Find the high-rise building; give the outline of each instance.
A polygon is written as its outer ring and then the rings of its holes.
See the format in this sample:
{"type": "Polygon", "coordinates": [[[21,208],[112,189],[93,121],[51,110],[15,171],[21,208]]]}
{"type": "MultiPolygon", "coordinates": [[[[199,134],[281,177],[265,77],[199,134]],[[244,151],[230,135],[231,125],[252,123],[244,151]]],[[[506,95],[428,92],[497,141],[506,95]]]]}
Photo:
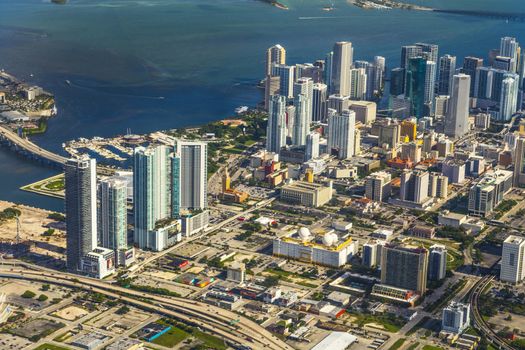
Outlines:
{"type": "Polygon", "coordinates": [[[422,53],[422,49],[420,46],[414,45],[409,45],[407,46],[402,46],[401,51],[401,69],[406,69],[408,68],[410,59],[417,57],[421,57],[422,53]]]}
{"type": "Polygon", "coordinates": [[[501,90],[501,94],[499,103],[500,107],[500,111],[498,115],[498,120],[503,121],[510,121],[513,114],[517,111],[518,107],[519,78],[518,74],[507,74],[502,82],[501,90]]]}
{"type": "Polygon", "coordinates": [[[158,145],[160,146],[140,147],[135,148],[133,160],[134,220],[134,242],[140,249],[155,249],[155,234],[153,231],[157,222],[170,216],[169,207],[169,192],[170,181],[168,172],[169,162],[168,156],[170,152],[166,146],[158,145]]]}
{"type": "Polygon", "coordinates": [[[350,99],[355,100],[364,100],[366,96],[367,92],[367,76],[365,68],[354,68],[350,70],[350,89],[349,93],[350,99]]]}
{"type": "Polygon", "coordinates": [[[280,77],[278,76],[273,76],[269,75],[266,77],[265,84],[265,91],[264,106],[266,111],[270,110],[269,109],[270,100],[272,96],[279,94],[280,82],[280,77]]]}
{"type": "Polygon", "coordinates": [[[284,65],[286,62],[286,52],[285,48],[278,44],[267,49],[266,62],[266,76],[271,75],[272,75],[273,70],[272,69],[274,65],[284,65]]]}
{"type": "Polygon", "coordinates": [[[429,251],[428,280],[438,281],[443,279],[446,277],[447,259],[447,251],[446,246],[437,244],[430,246],[429,251]]]}
{"type": "Polygon", "coordinates": [[[310,120],[308,117],[308,112],[311,111],[311,99],[301,93],[294,97],[295,115],[293,123],[292,144],[295,146],[302,146],[306,145],[306,137],[310,130],[310,120]]]}
{"type": "Polygon", "coordinates": [[[413,141],[416,139],[417,133],[417,124],[412,120],[403,120],[401,123],[400,135],[403,141],[406,137],[409,141],[413,141]]]}
{"type": "Polygon", "coordinates": [[[276,95],[271,98],[269,106],[269,116],[268,116],[266,148],[269,152],[279,153],[282,147],[286,146],[286,136],[287,132],[286,117],[286,96],[276,95]]]}
{"type": "Polygon", "coordinates": [[[374,201],[382,202],[386,202],[390,196],[391,192],[391,174],[383,171],[373,173],[366,178],[365,183],[365,197],[374,201]]]}
{"type": "Polygon", "coordinates": [[[449,179],[445,176],[438,173],[431,173],[429,177],[429,197],[441,198],[446,199],[448,196],[448,187],[449,179]]]}
{"type": "Polygon", "coordinates": [[[406,143],[403,143],[401,147],[401,153],[400,158],[404,160],[410,160],[414,162],[416,164],[422,161],[422,152],[421,145],[418,143],[414,141],[406,143]]]}
{"type": "Polygon", "coordinates": [[[379,241],[374,241],[363,244],[362,257],[362,261],[363,265],[369,268],[380,267],[381,263],[381,255],[382,249],[385,243],[384,241],[379,241]]]}
{"type": "Polygon", "coordinates": [[[380,146],[387,145],[391,149],[395,148],[400,142],[400,129],[401,131],[400,125],[396,123],[385,125],[381,125],[379,128],[379,142],[378,140],[380,146]]]}
{"type": "Polygon", "coordinates": [[[515,152],[514,153],[514,166],[513,185],[516,187],[525,187],[525,137],[521,137],[517,139],[515,152]]]}
{"type": "Polygon", "coordinates": [[[312,132],[307,135],[306,144],[306,159],[304,160],[308,161],[319,156],[319,148],[320,134],[316,132],[312,132]]]}
{"type": "Polygon", "coordinates": [[[428,251],[424,248],[403,246],[399,245],[387,244],[382,248],[381,267],[381,283],[391,286],[417,292],[422,295],[426,292],[427,281],[428,259],[428,251]]]}
{"type": "Polygon", "coordinates": [[[181,210],[202,210],[206,209],[208,205],[207,198],[207,144],[203,142],[185,141],[178,140],[176,146],[176,153],[180,158],[180,177],[181,181],[180,192],[180,206],[181,210]]]}
{"type": "Polygon", "coordinates": [[[427,59],[428,60],[433,62],[437,64],[438,60],[438,45],[425,43],[416,43],[415,45],[421,48],[421,56],[427,59]]]}
{"type": "Polygon", "coordinates": [[[305,114],[309,125],[312,121],[313,109],[313,80],[310,78],[298,78],[294,84],[294,99],[299,95],[303,95],[306,100],[306,107],[305,114]]]}
{"type": "Polygon", "coordinates": [[[355,112],[346,110],[339,114],[334,115],[328,118],[328,135],[327,139],[328,145],[328,152],[331,154],[336,153],[339,159],[348,159],[354,156],[355,152],[354,136],[355,130],[355,112]]]}
{"type": "Polygon", "coordinates": [[[474,88],[476,80],[476,69],[483,66],[483,60],[484,59],[470,56],[464,58],[463,65],[462,70],[461,68],[461,73],[469,75],[471,78],[470,96],[475,96],[474,93],[474,88]]]}
{"type": "Polygon", "coordinates": [[[453,75],[450,98],[448,105],[448,108],[445,119],[445,135],[455,138],[460,138],[468,132],[469,128],[469,100],[470,80],[470,76],[463,74],[453,75]]]}
{"type": "MultiPolygon", "coordinates": [[[[456,57],[447,54],[439,58],[438,78],[437,89],[437,93],[441,95],[449,95],[451,90],[452,78],[455,73],[456,67],[456,57]]],[[[470,92],[470,85],[469,87],[469,94],[470,92]]]]}
{"type": "Polygon", "coordinates": [[[327,84],[317,83],[313,85],[312,111],[313,109],[312,116],[312,121],[318,122],[322,122],[326,121],[327,115],[327,103],[328,97],[327,84]]]}
{"type": "Polygon", "coordinates": [[[272,72],[272,76],[279,76],[279,94],[287,97],[288,98],[293,98],[294,87],[295,77],[295,67],[282,64],[273,65],[272,72]]]}
{"type": "Polygon", "coordinates": [[[422,57],[410,58],[407,69],[405,81],[405,96],[410,100],[411,108],[411,115],[420,118],[426,115],[429,115],[434,96],[435,77],[436,63],[428,60],[422,57]]]}
{"type": "Polygon", "coordinates": [[[497,170],[490,173],[486,173],[483,178],[474,183],[469,192],[468,210],[470,215],[486,217],[489,214],[500,204],[503,199],[505,194],[509,192],[512,188],[512,182],[513,174],[511,171],[503,170],[497,170]]]}
{"type": "Polygon", "coordinates": [[[443,117],[447,114],[448,106],[450,100],[450,96],[446,95],[439,95],[435,97],[434,104],[434,116],[439,117],[443,117]]]}
{"type": "Polygon", "coordinates": [[[420,204],[424,202],[428,198],[429,178],[429,173],[425,171],[414,170],[414,171],[406,170],[401,174],[400,196],[400,200],[412,202],[420,204]]]}
{"type": "Polygon", "coordinates": [[[327,86],[327,93],[328,95],[333,94],[332,78],[333,70],[333,60],[334,52],[330,52],[326,55],[325,59],[324,76],[324,82],[327,86]]]}
{"type": "Polygon", "coordinates": [[[350,101],[348,108],[356,113],[356,122],[360,122],[363,124],[368,125],[376,120],[377,109],[377,105],[375,102],[367,101],[350,101]]]}
{"type": "Polygon", "coordinates": [[[454,301],[452,301],[447,307],[443,309],[442,314],[442,331],[458,334],[462,333],[463,331],[467,329],[470,323],[470,304],[465,304],[454,301]]]}
{"type": "Polygon", "coordinates": [[[485,67],[481,66],[476,69],[475,78],[474,91],[472,95],[480,99],[492,99],[492,91],[494,68],[485,67]]]}
{"type": "Polygon", "coordinates": [[[118,177],[110,177],[100,181],[98,187],[98,219],[99,239],[102,247],[114,250],[128,249],[127,232],[127,189],[128,183],[125,179],[118,177]]]}
{"type": "Polygon", "coordinates": [[[97,246],[97,207],[96,168],[96,160],[83,155],[80,159],[69,159],[65,165],[65,204],[67,235],[66,240],[66,262],[68,270],[72,272],[76,272],[82,269],[82,259],[97,246]]]}
{"type": "Polygon", "coordinates": [[[513,70],[516,65],[515,61],[511,57],[497,56],[496,57],[492,65],[493,68],[507,71],[508,72],[514,72],[513,70]]]}
{"type": "Polygon", "coordinates": [[[510,235],[504,240],[502,248],[501,268],[500,273],[500,280],[506,282],[516,284],[525,279],[525,238],[520,236],[510,235]]]}
{"type": "Polygon", "coordinates": [[[350,70],[353,64],[353,48],[351,42],[338,42],[334,45],[333,52],[333,59],[331,81],[331,87],[330,94],[339,94],[344,96],[348,96],[350,92],[350,70]]]}
{"type": "Polygon", "coordinates": [[[507,57],[511,59],[511,64],[508,70],[512,72],[517,72],[519,56],[519,50],[520,52],[519,44],[514,37],[502,37],[500,43],[500,50],[499,52],[501,56],[507,57]]]}
{"type": "Polygon", "coordinates": [[[398,96],[404,94],[405,84],[405,69],[403,68],[398,67],[391,70],[390,89],[390,94],[393,96],[398,96]]]}

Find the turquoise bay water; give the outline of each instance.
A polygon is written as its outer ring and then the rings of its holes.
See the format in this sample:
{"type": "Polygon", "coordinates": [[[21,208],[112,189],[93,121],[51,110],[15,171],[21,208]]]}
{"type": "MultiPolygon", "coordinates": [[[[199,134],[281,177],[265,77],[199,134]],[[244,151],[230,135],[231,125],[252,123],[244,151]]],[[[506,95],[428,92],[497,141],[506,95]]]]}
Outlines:
{"type": "MultiPolygon", "coordinates": [[[[375,55],[385,55],[389,67],[395,67],[399,62],[400,45],[421,41],[440,44],[440,54],[449,53],[457,55],[460,62],[465,55],[485,56],[489,49],[498,47],[500,36],[511,35],[525,43],[525,23],[486,18],[400,10],[380,11],[358,9],[341,0],[333,0],[336,11],[324,12],[321,8],[333,2],[329,0],[282,0],[291,8],[288,12],[254,0],[72,0],[66,5],[56,5],[40,0],[1,0],[0,5],[0,67],[43,86],[56,94],[59,115],[50,122],[48,133],[34,140],[42,146],[59,152],[63,141],[78,137],[107,136],[124,133],[128,127],[137,133],[201,123],[229,116],[238,105],[253,105],[260,100],[260,93],[255,86],[262,76],[265,48],[277,42],[287,47],[289,62],[312,62],[325,54],[337,40],[349,40],[354,42],[356,59],[371,59],[375,55]]],[[[49,170],[7,154],[2,149],[0,177],[11,177],[18,171],[13,180],[0,186],[0,198],[60,209],[61,203],[22,193],[14,188],[48,174],[49,170]]],[[[412,2],[437,8],[525,12],[525,2],[518,0],[413,0],[412,2]]]]}

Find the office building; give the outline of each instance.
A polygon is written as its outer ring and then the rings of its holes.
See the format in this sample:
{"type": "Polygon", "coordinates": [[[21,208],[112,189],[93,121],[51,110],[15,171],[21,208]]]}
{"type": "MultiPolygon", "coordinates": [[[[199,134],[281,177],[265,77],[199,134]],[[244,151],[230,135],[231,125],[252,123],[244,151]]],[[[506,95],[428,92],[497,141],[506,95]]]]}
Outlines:
{"type": "Polygon", "coordinates": [[[65,165],[65,204],[67,235],[66,238],[66,259],[67,269],[72,272],[76,272],[82,269],[82,259],[97,246],[97,214],[96,159],[90,159],[87,155],[77,159],[69,159],[65,165]]]}
{"type": "Polygon", "coordinates": [[[264,109],[269,112],[269,106],[272,96],[277,95],[279,94],[280,84],[280,77],[278,76],[273,76],[269,75],[266,77],[265,84],[265,88],[264,109]]]}
{"type": "Polygon", "coordinates": [[[302,78],[298,78],[294,84],[294,98],[297,98],[298,95],[303,95],[306,100],[306,108],[305,112],[308,123],[312,123],[313,109],[313,86],[314,84],[312,78],[303,77],[302,78]]]}
{"type": "Polygon", "coordinates": [[[434,281],[440,281],[446,277],[447,259],[447,251],[446,246],[438,244],[434,244],[429,249],[429,258],[428,275],[428,279],[434,281]]]}
{"type": "Polygon", "coordinates": [[[316,132],[311,132],[307,135],[306,146],[306,161],[319,157],[319,150],[320,134],[316,132]]]}
{"type": "Polygon", "coordinates": [[[405,75],[406,73],[404,68],[399,68],[399,67],[391,70],[390,79],[390,95],[395,96],[399,96],[404,94],[405,84],[405,75]]]}
{"type": "Polygon", "coordinates": [[[445,117],[447,113],[449,101],[450,101],[450,96],[446,95],[439,95],[435,97],[434,102],[434,116],[439,117],[445,117]]]}
{"type": "Polygon", "coordinates": [[[503,37],[500,41],[500,48],[499,52],[500,56],[509,58],[510,64],[508,68],[509,72],[517,72],[518,68],[519,57],[520,49],[519,44],[514,37],[503,37]]]}
{"type": "Polygon", "coordinates": [[[411,111],[411,115],[420,118],[427,115],[430,115],[430,111],[434,98],[435,79],[436,63],[422,57],[410,58],[407,69],[405,81],[405,97],[410,101],[411,111]]]}
{"type": "Polygon", "coordinates": [[[127,180],[117,177],[111,177],[106,179],[101,180],[98,186],[98,219],[99,239],[101,246],[116,251],[128,249],[127,234],[127,180]]]}
{"type": "Polygon", "coordinates": [[[355,100],[363,100],[366,98],[367,90],[367,76],[365,68],[354,68],[350,70],[350,89],[349,93],[350,99],[355,100]]]}
{"type": "Polygon", "coordinates": [[[356,115],[356,122],[360,122],[363,124],[368,125],[376,120],[377,106],[375,102],[367,101],[349,101],[349,105],[348,109],[354,111],[356,115]]]}
{"type": "Polygon", "coordinates": [[[424,248],[387,244],[382,248],[381,259],[381,283],[391,286],[417,292],[422,295],[426,292],[428,263],[428,250],[424,248]]]}
{"type": "Polygon", "coordinates": [[[170,181],[168,172],[169,164],[169,151],[166,146],[160,145],[159,146],[141,147],[135,148],[133,158],[134,209],[134,242],[140,249],[149,249],[158,250],[154,243],[157,239],[156,234],[154,230],[158,221],[168,218],[171,214],[169,210],[170,205],[169,196],[170,181]]]}
{"type": "Polygon", "coordinates": [[[421,50],[421,56],[428,60],[433,62],[437,64],[438,60],[438,45],[425,43],[416,43],[415,46],[419,47],[421,50]]]}
{"type": "Polygon", "coordinates": [[[412,120],[403,120],[400,125],[400,132],[401,140],[404,141],[412,141],[416,140],[417,134],[417,124],[412,120]]]}
{"type": "Polygon", "coordinates": [[[273,71],[272,69],[274,65],[285,65],[286,61],[286,52],[285,48],[278,44],[267,49],[266,62],[266,76],[271,75],[273,71]]]}
{"type": "Polygon", "coordinates": [[[114,273],[115,271],[115,252],[114,250],[101,247],[94,247],[92,251],[88,252],[82,259],[82,272],[88,276],[94,278],[102,279],[114,273]]]}
{"type": "Polygon", "coordinates": [[[272,76],[276,76],[279,77],[279,94],[284,96],[288,98],[293,98],[293,94],[295,78],[295,67],[282,64],[273,65],[272,72],[272,76]]]}
{"type": "Polygon", "coordinates": [[[454,184],[462,184],[465,180],[466,170],[466,166],[465,161],[457,159],[450,158],[445,160],[442,164],[442,174],[449,179],[449,183],[454,184]]]}
{"type": "Polygon", "coordinates": [[[431,173],[429,177],[429,197],[439,198],[446,199],[448,196],[448,186],[449,180],[447,176],[442,175],[438,173],[431,173]]]}
{"type": "Polygon", "coordinates": [[[525,187],[525,137],[521,136],[523,137],[518,138],[516,144],[516,148],[514,154],[514,168],[513,183],[515,187],[525,187]]]}
{"type": "Polygon", "coordinates": [[[487,173],[472,186],[469,192],[469,197],[468,208],[470,215],[485,217],[493,211],[501,202],[504,198],[504,195],[512,189],[512,182],[513,174],[511,171],[503,170],[497,170],[492,172],[487,173]]]}
{"type": "Polygon", "coordinates": [[[503,241],[501,262],[500,279],[501,281],[516,284],[522,281],[525,277],[525,238],[520,236],[510,235],[503,241]]]}
{"type": "Polygon", "coordinates": [[[414,141],[411,142],[402,144],[401,149],[401,153],[399,158],[403,160],[409,160],[416,164],[420,162],[422,158],[422,150],[420,144],[414,141]]]}
{"type": "Polygon", "coordinates": [[[450,98],[448,103],[447,112],[445,118],[445,134],[450,137],[459,138],[466,134],[469,130],[469,100],[470,76],[463,74],[453,75],[450,98]]]}
{"type": "Polygon", "coordinates": [[[350,70],[353,64],[353,48],[351,42],[338,42],[334,45],[333,52],[332,71],[330,88],[331,86],[330,94],[339,94],[347,97],[350,93],[350,70]]]}
{"type": "Polygon", "coordinates": [[[176,153],[180,158],[180,206],[181,210],[203,210],[207,208],[207,144],[203,142],[186,141],[178,140],[176,146],[176,153]]]}
{"type": "Polygon", "coordinates": [[[313,183],[302,181],[294,181],[296,182],[283,186],[280,193],[280,200],[298,204],[309,207],[319,207],[324,205],[332,199],[333,191],[331,183],[327,186],[317,183],[313,183]]]}
{"type": "Polygon", "coordinates": [[[276,95],[271,97],[269,105],[269,110],[267,130],[266,150],[270,152],[279,153],[282,147],[286,146],[287,127],[286,120],[287,119],[286,112],[286,96],[276,95]]]}
{"type": "Polygon", "coordinates": [[[349,159],[355,155],[355,112],[346,110],[339,114],[334,115],[328,118],[328,136],[327,134],[328,150],[328,154],[336,154],[339,159],[349,159]]]}
{"type": "Polygon", "coordinates": [[[246,269],[245,264],[240,262],[235,261],[227,267],[227,278],[225,278],[229,281],[240,283],[244,283],[244,282],[246,278],[246,269]]]}
{"type": "Polygon", "coordinates": [[[391,178],[391,174],[383,171],[370,174],[365,181],[365,197],[374,201],[382,202],[386,202],[390,196],[391,192],[391,184],[390,186],[391,178]]]}
{"type": "Polygon", "coordinates": [[[328,94],[327,85],[321,83],[317,83],[313,85],[312,110],[312,121],[319,122],[325,122],[327,117],[327,106],[328,94]]]}
{"type": "MultiPolygon", "coordinates": [[[[439,58],[438,76],[437,87],[437,93],[440,95],[449,95],[451,90],[452,78],[455,74],[456,68],[456,57],[447,54],[439,58]]],[[[471,94],[470,93],[470,86],[469,84],[467,95],[471,94]]]]}
{"type": "Polygon", "coordinates": [[[470,324],[470,304],[466,304],[452,301],[447,307],[443,309],[442,314],[442,331],[458,334],[460,334],[467,329],[470,324]]]}
{"type": "Polygon", "coordinates": [[[422,53],[422,49],[420,46],[414,45],[409,45],[405,46],[402,46],[401,51],[401,61],[400,59],[401,65],[400,69],[406,69],[408,68],[410,59],[417,57],[421,57],[422,53]]]}
{"type": "Polygon", "coordinates": [[[335,95],[330,95],[328,101],[328,108],[327,117],[331,116],[330,115],[330,110],[332,110],[340,114],[345,110],[348,110],[352,101],[350,101],[349,96],[335,95]]]}
{"type": "Polygon", "coordinates": [[[483,60],[484,59],[475,57],[469,56],[468,56],[464,58],[463,65],[461,72],[462,73],[470,76],[471,79],[470,96],[475,96],[474,92],[474,88],[476,80],[476,71],[478,68],[483,66],[483,60]]]}
{"type": "Polygon", "coordinates": [[[495,70],[493,68],[480,66],[480,67],[476,68],[474,90],[474,96],[480,99],[486,99],[488,100],[492,98],[493,82],[493,78],[495,70]]]}
{"type": "Polygon", "coordinates": [[[380,267],[381,263],[381,257],[382,249],[386,242],[382,241],[375,240],[370,242],[363,244],[362,257],[362,261],[363,265],[369,268],[380,267]]]}
{"type": "Polygon", "coordinates": [[[493,62],[492,67],[496,69],[499,69],[504,70],[509,72],[513,72],[513,70],[516,65],[515,61],[512,58],[508,57],[500,56],[496,56],[493,62]]]}
{"type": "Polygon", "coordinates": [[[412,202],[420,204],[424,203],[428,199],[429,177],[429,173],[425,171],[413,170],[415,171],[406,170],[401,174],[400,196],[400,200],[403,201],[412,202]]]}

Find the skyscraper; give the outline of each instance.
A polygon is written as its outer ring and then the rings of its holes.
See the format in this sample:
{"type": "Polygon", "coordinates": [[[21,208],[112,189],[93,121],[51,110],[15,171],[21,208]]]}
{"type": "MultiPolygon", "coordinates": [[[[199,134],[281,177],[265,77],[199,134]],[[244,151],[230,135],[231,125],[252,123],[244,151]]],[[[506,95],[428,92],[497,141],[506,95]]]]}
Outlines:
{"type": "Polygon", "coordinates": [[[485,67],[476,67],[475,77],[474,92],[472,96],[476,97],[480,99],[491,99],[492,95],[493,76],[494,72],[493,68],[485,67]]]}
{"type": "Polygon", "coordinates": [[[453,75],[450,98],[445,119],[445,135],[455,138],[460,138],[468,132],[469,128],[469,103],[470,81],[470,76],[463,74],[453,75]]]}
{"type": "Polygon", "coordinates": [[[310,130],[310,120],[308,117],[308,113],[312,109],[308,107],[311,103],[311,99],[306,96],[302,94],[297,94],[294,99],[295,115],[293,124],[292,143],[295,146],[302,146],[306,145],[306,137],[310,130]]]}
{"type": "Polygon", "coordinates": [[[519,78],[517,74],[507,74],[502,82],[501,94],[499,103],[500,107],[500,111],[498,117],[499,121],[510,121],[513,114],[517,111],[518,105],[519,82],[519,78]]]}
{"type": "Polygon", "coordinates": [[[442,314],[442,331],[460,334],[469,326],[470,322],[470,304],[465,304],[454,301],[452,301],[447,307],[443,309],[442,314]]]}
{"type": "Polygon", "coordinates": [[[514,154],[514,170],[513,183],[514,187],[525,187],[525,137],[521,137],[517,139],[517,143],[516,148],[514,154]]]}
{"type": "Polygon", "coordinates": [[[381,283],[399,288],[415,291],[422,295],[426,292],[427,281],[428,259],[428,251],[424,248],[403,246],[399,245],[387,244],[382,248],[381,267],[381,283]]]}
{"type": "Polygon", "coordinates": [[[404,93],[405,85],[405,69],[403,68],[395,68],[391,70],[390,89],[390,94],[393,96],[398,96],[403,94],[404,93]]]}
{"type": "Polygon", "coordinates": [[[295,66],[279,65],[274,65],[272,69],[272,76],[279,76],[279,94],[287,97],[288,98],[293,98],[293,90],[295,78],[295,66]]]}
{"type": "Polygon", "coordinates": [[[432,104],[434,97],[435,73],[436,64],[433,62],[421,57],[417,57],[409,60],[405,82],[405,97],[410,100],[411,108],[411,115],[419,118],[430,114],[430,107],[432,104]]]}
{"type": "Polygon", "coordinates": [[[176,144],[176,153],[180,158],[180,171],[181,187],[180,206],[181,210],[204,210],[208,207],[207,198],[207,144],[203,142],[186,141],[178,140],[176,144]]]}
{"type": "Polygon", "coordinates": [[[307,135],[306,146],[306,161],[308,161],[319,156],[319,145],[320,137],[319,133],[315,132],[312,132],[307,135]]]}
{"type": "Polygon", "coordinates": [[[102,247],[114,250],[128,249],[127,232],[127,187],[128,183],[125,179],[118,177],[111,177],[106,179],[101,180],[98,186],[98,199],[99,203],[98,212],[98,225],[100,242],[102,247]]]}
{"type": "Polygon", "coordinates": [[[506,282],[516,284],[525,279],[525,238],[520,236],[510,235],[504,240],[502,248],[501,266],[500,275],[500,280],[506,282]]]}
{"type": "Polygon", "coordinates": [[[298,78],[294,84],[294,99],[300,94],[304,96],[306,100],[306,108],[305,112],[308,123],[311,123],[312,119],[313,109],[313,86],[314,84],[312,78],[298,78]]]}
{"type": "Polygon", "coordinates": [[[420,204],[424,202],[428,198],[429,178],[429,173],[425,171],[414,170],[416,171],[405,170],[401,175],[400,196],[400,200],[404,201],[408,201],[420,204]]]}
{"type": "MultiPolygon", "coordinates": [[[[456,67],[456,56],[446,55],[440,57],[439,62],[438,74],[437,93],[440,95],[450,95],[450,89],[452,82],[452,78],[455,73],[456,67]]],[[[470,92],[470,85],[469,90],[470,92]]]]}
{"type": "Polygon", "coordinates": [[[160,146],[138,147],[134,150],[133,164],[134,218],[134,242],[142,249],[155,249],[154,245],[155,239],[153,231],[157,222],[170,216],[169,207],[169,188],[170,184],[168,170],[169,163],[168,156],[169,149],[165,146],[161,145],[160,146]]]}
{"type": "Polygon", "coordinates": [[[511,59],[511,63],[508,71],[515,73],[517,72],[519,55],[519,44],[514,37],[502,37],[500,43],[500,56],[504,56],[511,59]]]}
{"type": "Polygon", "coordinates": [[[447,250],[445,245],[435,244],[430,247],[429,259],[428,276],[428,280],[438,281],[443,279],[446,277],[447,257],[447,250]]]}
{"type": "Polygon", "coordinates": [[[334,56],[333,52],[329,52],[326,56],[325,58],[324,77],[324,82],[327,86],[327,93],[328,95],[333,94],[332,80],[333,68],[333,56],[334,56]]]}
{"type": "Polygon", "coordinates": [[[321,122],[325,122],[327,115],[327,104],[328,94],[327,85],[321,83],[317,83],[313,85],[312,111],[312,121],[321,122]]]}
{"type": "Polygon", "coordinates": [[[416,43],[415,45],[420,48],[421,48],[421,56],[427,59],[428,60],[433,62],[437,64],[438,60],[438,45],[425,43],[416,43]]]}
{"type": "Polygon", "coordinates": [[[469,75],[471,78],[470,96],[475,96],[474,93],[474,88],[476,80],[475,77],[477,68],[482,67],[483,65],[483,59],[475,57],[469,56],[464,58],[463,65],[462,70],[461,68],[461,73],[469,75]]]}
{"type": "Polygon", "coordinates": [[[269,106],[269,111],[267,131],[266,149],[270,152],[279,153],[280,149],[286,145],[286,135],[287,131],[286,118],[286,97],[278,95],[276,95],[271,98],[269,106]]]}
{"type": "Polygon", "coordinates": [[[354,68],[350,70],[350,90],[349,95],[351,100],[363,100],[366,98],[367,90],[367,76],[365,68],[354,68]]]}
{"type": "Polygon", "coordinates": [[[264,106],[266,111],[268,111],[271,97],[278,94],[279,93],[280,85],[280,77],[278,76],[274,76],[268,75],[265,80],[265,91],[264,106]]]}
{"type": "Polygon", "coordinates": [[[69,159],[65,165],[65,204],[67,235],[66,240],[66,261],[68,270],[72,272],[76,272],[82,269],[82,260],[86,254],[90,253],[97,245],[97,211],[96,164],[96,159],[90,159],[87,155],[77,159],[69,159]]]}
{"type": "Polygon", "coordinates": [[[414,45],[409,45],[405,46],[402,46],[401,51],[401,68],[403,69],[407,69],[409,64],[410,59],[417,57],[421,57],[422,52],[422,48],[420,46],[414,45]]]}
{"type": "Polygon", "coordinates": [[[283,65],[286,63],[286,52],[285,48],[278,44],[267,49],[266,62],[266,76],[271,75],[272,75],[272,68],[274,64],[283,65]]]}
{"type": "Polygon", "coordinates": [[[330,94],[339,94],[345,96],[349,95],[350,91],[350,72],[353,62],[353,48],[351,42],[338,42],[334,45],[333,52],[333,59],[331,81],[331,89],[330,94]]]}
{"type": "Polygon", "coordinates": [[[390,184],[391,180],[391,174],[382,171],[373,173],[366,178],[365,187],[365,197],[374,201],[383,202],[387,201],[391,193],[391,188],[390,184]]]}
{"type": "Polygon", "coordinates": [[[327,139],[328,145],[328,153],[337,153],[338,159],[348,159],[355,155],[355,140],[354,136],[355,130],[355,112],[347,110],[344,110],[341,114],[337,114],[329,117],[328,122],[328,135],[327,139]]]}

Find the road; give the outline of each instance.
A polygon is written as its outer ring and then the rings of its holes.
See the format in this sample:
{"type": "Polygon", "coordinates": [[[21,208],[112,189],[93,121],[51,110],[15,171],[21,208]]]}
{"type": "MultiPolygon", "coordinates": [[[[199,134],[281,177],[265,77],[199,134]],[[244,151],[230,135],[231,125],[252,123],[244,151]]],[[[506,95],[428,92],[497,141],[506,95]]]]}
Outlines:
{"type": "Polygon", "coordinates": [[[52,283],[74,288],[79,288],[86,291],[100,293],[137,307],[180,320],[180,321],[194,325],[223,338],[232,343],[237,344],[248,345],[254,349],[292,350],[294,349],[256,323],[233,312],[206,304],[182,298],[168,297],[132,290],[98,280],[66,273],[31,270],[32,266],[21,262],[17,267],[2,266],[0,270],[0,277],[29,280],[48,283],[52,283]],[[240,320],[233,326],[231,320],[240,320]]]}

